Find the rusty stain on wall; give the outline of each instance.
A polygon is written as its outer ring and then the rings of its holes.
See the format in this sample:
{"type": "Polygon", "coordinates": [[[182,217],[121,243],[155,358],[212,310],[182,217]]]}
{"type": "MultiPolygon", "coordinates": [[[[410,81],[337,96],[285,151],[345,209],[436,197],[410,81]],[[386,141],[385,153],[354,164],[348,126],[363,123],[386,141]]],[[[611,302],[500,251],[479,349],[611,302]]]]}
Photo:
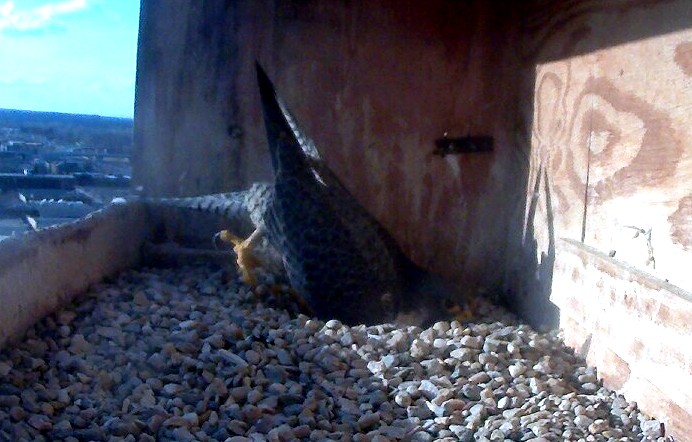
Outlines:
{"type": "MultiPolygon", "coordinates": [[[[610,176],[600,178],[594,188],[594,197],[613,198],[617,196],[628,195],[641,191],[643,187],[664,187],[676,184],[674,172],[685,149],[679,143],[671,120],[666,110],[656,110],[655,106],[631,93],[625,93],[607,78],[591,78],[584,87],[584,95],[588,96],[592,94],[605,101],[608,106],[612,107],[613,113],[599,112],[584,118],[595,122],[590,131],[595,132],[605,128],[616,135],[608,141],[617,141],[622,132],[634,130],[631,124],[626,125],[614,123],[608,124],[611,117],[617,118],[617,114],[624,113],[636,116],[643,128],[643,133],[639,145],[630,147],[614,142],[604,145],[600,152],[591,154],[592,161],[600,163],[600,168],[610,170],[610,176]],[[622,151],[627,148],[636,148],[634,155],[626,164],[621,164],[625,158],[622,151]]],[[[589,203],[598,204],[597,200],[589,203]]]]}
{"type": "Polygon", "coordinates": [[[668,219],[671,231],[670,232],[671,236],[675,243],[679,244],[686,252],[692,252],[692,195],[690,195],[680,199],[677,209],[672,213],[668,219]]]}
{"type": "Polygon", "coordinates": [[[674,60],[677,64],[683,71],[686,75],[692,77],[692,42],[685,42],[681,43],[675,47],[675,55],[674,60]]]}

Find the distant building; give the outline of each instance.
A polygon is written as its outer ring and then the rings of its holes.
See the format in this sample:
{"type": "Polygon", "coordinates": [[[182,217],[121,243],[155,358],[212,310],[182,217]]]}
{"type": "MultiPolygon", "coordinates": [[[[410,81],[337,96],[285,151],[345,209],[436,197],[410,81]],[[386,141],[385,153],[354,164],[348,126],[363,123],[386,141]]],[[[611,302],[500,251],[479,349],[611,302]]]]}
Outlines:
{"type": "Polygon", "coordinates": [[[79,160],[75,159],[58,163],[55,167],[57,174],[72,174],[80,172],[92,172],[94,169],[92,160],[87,159],[79,160]]]}
{"type": "Polygon", "coordinates": [[[40,159],[35,159],[33,162],[31,172],[33,174],[50,174],[52,171],[50,163],[44,160],[40,159]]]}
{"type": "Polygon", "coordinates": [[[5,191],[9,190],[24,189],[55,189],[72,190],[75,188],[76,180],[74,176],[54,175],[28,175],[22,174],[2,173],[0,176],[0,189],[5,191]]]}
{"type": "Polygon", "coordinates": [[[7,151],[17,151],[32,153],[36,154],[40,151],[44,144],[40,142],[18,141],[9,141],[7,144],[7,151]]]}
{"type": "Polygon", "coordinates": [[[72,152],[76,154],[87,155],[93,155],[101,153],[106,150],[100,150],[96,148],[92,147],[77,147],[72,149],[72,152]]]}
{"type": "Polygon", "coordinates": [[[30,169],[32,165],[31,155],[22,152],[0,151],[0,172],[5,173],[23,173],[25,169],[30,169]]]}

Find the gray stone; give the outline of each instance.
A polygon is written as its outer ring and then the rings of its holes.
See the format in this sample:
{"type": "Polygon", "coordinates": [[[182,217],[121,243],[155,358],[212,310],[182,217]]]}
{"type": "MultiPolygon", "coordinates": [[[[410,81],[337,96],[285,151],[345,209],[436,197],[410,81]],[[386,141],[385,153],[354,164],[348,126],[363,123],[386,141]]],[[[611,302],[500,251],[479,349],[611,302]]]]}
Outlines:
{"type": "Polygon", "coordinates": [[[429,344],[420,339],[414,339],[412,343],[411,342],[410,353],[411,357],[416,358],[421,358],[429,354],[431,348],[429,344]]]}
{"type": "Polygon", "coordinates": [[[469,384],[467,384],[462,387],[462,391],[463,395],[472,400],[476,401],[480,400],[481,396],[480,397],[482,389],[477,385],[469,384]]]}
{"type": "Polygon", "coordinates": [[[0,377],[5,377],[11,372],[12,368],[12,364],[8,362],[4,361],[0,361],[0,377]]]}
{"type": "Polygon", "coordinates": [[[450,357],[466,362],[473,361],[478,353],[476,349],[462,347],[454,350],[450,352],[450,357]]]}
{"type": "Polygon", "coordinates": [[[661,424],[642,415],[636,405],[598,385],[596,370],[585,366],[553,333],[537,333],[499,308],[489,307],[482,319],[468,325],[440,322],[427,329],[382,324],[350,327],[332,319],[325,322],[303,316],[295,317],[273,304],[267,287],[278,279],[273,275],[258,273],[265,295],[261,303],[246,287],[222,283],[220,275],[202,265],[181,270],[153,269],[126,272],[113,283],[97,285],[88,296],[80,297],[77,305],[37,324],[22,342],[6,347],[0,360],[0,433],[27,440],[108,440],[109,436],[131,442],[152,442],[156,433],[162,440],[279,441],[302,439],[367,441],[420,440],[464,441],[541,440],[657,439],[663,434],[661,424]]]}
{"type": "Polygon", "coordinates": [[[474,440],[474,435],[473,431],[461,425],[450,425],[449,429],[455,434],[459,441],[470,442],[474,440]]]}
{"type": "Polygon", "coordinates": [[[360,431],[366,431],[370,429],[376,425],[380,422],[380,413],[366,413],[358,419],[357,424],[360,431]]]}
{"type": "Polygon", "coordinates": [[[218,354],[227,362],[233,365],[241,367],[245,367],[249,364],[245,360],[236,354],[232,352],[225,349],[219,349],[218,354]]]}
{"type": "Polygon", "coordinates": [[[490,376],[486,373],[482,371],[481,371],[469,377],[469,382],[475,384],[482,384],[486,383],[490,380],[490,376]]]}
{"type": "Polygon", "coordinates": [[[483,343],[483,337],[479,336],[463,336],[460,340],[459,342],[462,346],[471,348],[475,349],[479,349],[482,347],[483,343]]]}
{"type": "Polygon", "coordinates": [[[508,370],[510,374],[513,378],[516,378],[526,372],[527,367],[522,363],[518,362],[508,367],[508,370]]]}
{"type": "Polygon", "coordinates": [[[658,438],[663,435],[662,426],[660,422],[656,420],[648,420],[650,421],[645,421],[640,424],[641,430],[645,437],[652,438],[658,438]]]}
{"type": "Polygon", "coordinates": [[[587,416],[582,414],[583,415],[578,415],[574,420],[575,425],[582,428],[586,428],[590,426],[593,422],[593,421],[594,420],[587,416]]]}
{"type": "Polygon", "coordinates": [[[45,432],[50,431],[53,427],[52,423],[48,417],[44,415],[32,415],[28,420],[29,425],[37,430],[41,432],[45,432]]]}

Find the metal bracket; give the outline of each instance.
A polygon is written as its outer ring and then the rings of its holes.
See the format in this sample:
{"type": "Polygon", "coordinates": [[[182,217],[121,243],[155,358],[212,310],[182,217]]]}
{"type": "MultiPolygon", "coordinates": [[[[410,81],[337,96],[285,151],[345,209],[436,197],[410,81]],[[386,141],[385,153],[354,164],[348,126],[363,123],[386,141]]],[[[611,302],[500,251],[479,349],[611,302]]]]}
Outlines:
{"type": "Polygon", "coordinates": [[[494,140],[492,136],[472,136],[449,138],[445,132],[444,137],[435,140],[435,148],[432,153],[443,157],[449,154],[475,153],[486,152],[492,152],[493,148],[494,140]]]}

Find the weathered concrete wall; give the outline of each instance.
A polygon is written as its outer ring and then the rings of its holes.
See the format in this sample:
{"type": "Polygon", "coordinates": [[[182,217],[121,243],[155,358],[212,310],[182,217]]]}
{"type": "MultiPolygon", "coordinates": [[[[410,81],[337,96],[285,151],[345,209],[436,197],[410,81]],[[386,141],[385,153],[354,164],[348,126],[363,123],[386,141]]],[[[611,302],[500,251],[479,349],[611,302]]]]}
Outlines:
{"type": "Polygon", "coordinates": [[[143,3],[137,87],[135,179],[151,194],[193,194],[237,188],[271,176],[254,72],[255,58],[263,64],[296,117],[315,140],[329,164],[362,203],[383,222],[415,260],[460,282],[469,290],[493,291],[501,286],[508,234],[519,236],[528,158],[516,150],[516,139],[523,122],[518,121],[514,50],[516,19],[506,3],[479,1],[396,1],[346,2],[330,0],[301,1],[180,1],[143,3]],[[452,135],[483,134],[495,137],[495,153],[440,158],[431,154],[434,140],[446,132],[452,135]]]}
{"type": "Polygon", "coordinates": [[[692,295],[673,285],[630,266],[577,241],[559,240],[557,246],[558,260],[556,264],[551,301],[560,307],[560,324],[567,344],[578,350],[588,363],[598,367],[599,376],[608,387],[615,389],[631,400],[636,400],[639,406],[649,414],[665,422],[667,434],[677,435],[683,440],[692,433],[692,349],[689,344],[692,333],[692,295]]]}
{"type": "Polygon", "coordinates": [[[143,207],[128,204],[120,206],[112,206],[70,224],[26,234],[0,242],[0,319],[0,348],[10,339],[18,335],[37,320],[66,304],[75,296],[85,291],[89,285],[97,282],[126,268],[136,265],[140,257],[140,249],[149,229],[143,207]]]}
{"type": "Polygon", "coordinates": [[[174,0],[170,1],[143,1],[141,5],[135,114],[135,147],[133,166],[136,181],[144,185],[147,193],[151,195],[195,194],[241,187],[258,177],[269,178],[268,170],[264,162],[254,158],[257,151],[264,155],[262,148],[249,149],[243,139],[248,128],[239,127],[236,84],[239,50],[235,31],[241,18],[233,12],[236,2],[174,0]]]}

